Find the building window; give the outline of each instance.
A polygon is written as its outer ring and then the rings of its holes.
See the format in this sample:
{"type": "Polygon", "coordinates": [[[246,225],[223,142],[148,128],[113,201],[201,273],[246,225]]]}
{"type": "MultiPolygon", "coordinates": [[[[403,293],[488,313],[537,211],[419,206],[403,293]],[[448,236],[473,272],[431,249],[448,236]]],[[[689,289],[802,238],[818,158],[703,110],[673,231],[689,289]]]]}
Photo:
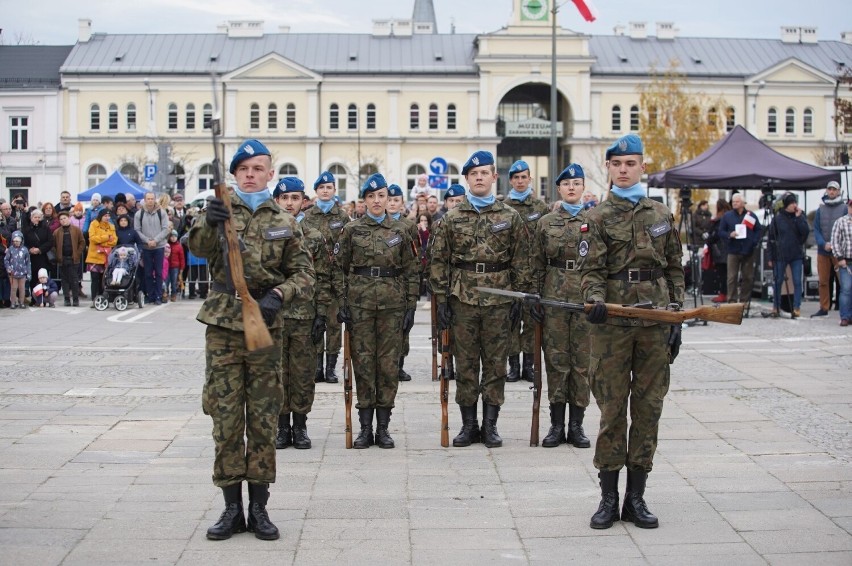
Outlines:
{"type": "Polygon", "coordinates": [[[274,103],[269,103],[267,110],[267,130],[278,130],[278,120],[277,105],[274,103]]]}
{"type": "Polygon", "coordinates": [[[288,103],[286,109],[286,130],[296,130],[296,111],[294,103],[288,103]]]}
{"type": "Polygon", "coordinates": [[[374,104],[371,103],[367,105],[366,118],[366,127],[367,131],[375,131],[376,127],[376,108],[374,104]]]}
{"type": "Polygon", "coordinates": [[[447,131],[455,131],[457,127],[457,117],[456,106],[453,104],[449,104],[447,108],[447,131]]]}
{"type": "Polygon", "coordinates": [[[333,131],[339,130],[339,108],[337,104],[331,104],[329,112],[329,129],[333,131]]]}
{"type": "Polygon", "coordinates": [[[101,165],[96,164],[89,167],[87,174],[87,188],[91,188],[99,184],[105,180],[106,176],[106,169],[101,165]]]}
{"type": "Polygon", "coordinates": [[[100,110],[98,104],[92,104],[90,108],[90,131],[100,131],[100,110]]]}
{"type": "Polygon", "coordinates": [[[140,175],[139,168],[135,164],[129,163],[124,163],[120,169],[120,174],[131,181],[138,184],[140,181],[140,175]]]}
{"type": "Polygon", "coordinates": [[[15,151],[28,150],[28,117],[18,116],[10,117],[11,145],[11,150],[15,151]]]}
{"type": "Polygon", "coordinates": [[[137,116],[136,113],[136,107],[134,103],[128,103],[126,111],[126,129],[129,131],[135,131],[136,129],[137,116]]]}
{"type": "Polygon", "coordinates": [[[409,126],[410,130],[419,130],[420,124],[419,106],[415,103],[410,105],[410,124],[409,126]]]}
{"type": "Polygon", "coordinates": [[[258,103],[253,103],[250,107],[250,124],[249,126],[251,130],[259,130],[260,124],[260,112],[258,103]]]}
{"type": "Polygon", "coordinates": [[[328,169],[334,176],[336,181],[337,195],[341,201],[345,201],[348,175],[347,169],[342,164],[333,164],[328,169]]]}
{"type": "Polygon", "coordinates": [[[430,104],[429,109],[429,131],[438,131],[438,108],[437,104],[430,104]]]}
{"type": "Polygon", "coordinates": [[[116,104],[110,104],[108,107],[108,131],[118,131],[118,109],[116,104]]]}
{"type": "Polygon", "coordinates": [[[199,192],[215,188],[214,187],[214,167],[210,164],[206,164],[200,167],[198,177],[198,188],[199,192]]]}
{"type": "Polygon", "coordinates": [[[785,134],[795,134],[795,111],[792,107],[788,107],[785,112],[785,134]]]}
{"type": "Polygon", "coordinates": [[[636,104],[630,107],[630,131],[635,132],[639,131],[639,108],[636,104]]]}
{"type": "Polygon", "coordinates": [[[768,109],[767,116],[767,133],[772,134],[777,134],[777,110],[773,107],[768,109]]]}
{"type": "Polygon", "coordinates": [[[447,170],[448,182],[451,184],[461,184],[462,180],[459,170],[455,165],[449,164],[447,170]]]}
{"type": "Polygon", "coordinates": [[[806,108],[803,112],[803,134],[813,134],[813,110],[810,108],[806,108]]]}
{"type": "Polygon", "coordinates": [[[203,105],[203,125],[204,129],[210,129],[213,116],[212,105],[208,103],[203,105]]]}
{"type": "Polygon", "coordinates": [[[621,131],[621,109],[619,105],[613,105],[611,113],[611,130],[615,132],[621,131]]]}
{"type": "Polygon", "coordinates": [[[426,169],[422,166],[418,164],[414,164],[408,168],[406,176],[407,190],[410,192],[412,188],[416,185],[417,177],[422,174],[426,174],[426,169]]]}
{"type": "Polygon", "coordinates": [[[278,177],[281,178],[289,176],[298,176],[298,171],[296,167],[291,163],[286,163],[280,167],[278,173],[278,177]]]}
{"type": "Polygon", "coordinates": [[[718,125],[718,112],[715,106],[708,110],[707,118],[707,122],[710,127],[715,129],[718,125]]]}
{"type": "Polygon", "coordinates": [[[735,120],[736,116],[735,113],[735,109],[732,105],[726,108],[726,131],[729,132],[733,130],[735,126],[735,120]]]}
{"type": "Polygon", "coordinates": [[[196,112],[195,107],[193,103],[189,103],[186,107],[185,116],[185,126],[187,131],[194,131],[196,128],[196,112]]]}
{"type": "Polygon", "coordinates": [[[348,107],[348,111],[347,115],[348,121],[348,130],[358,130],[358,112],[356,104],[350,104],[348,107]]]}
{"type": "Polygon", "coordinates": [[[171,102],[168,106],[168,130],[172,131],[176,131],[178,128],[178,111],[177,104],[171,102]]]}

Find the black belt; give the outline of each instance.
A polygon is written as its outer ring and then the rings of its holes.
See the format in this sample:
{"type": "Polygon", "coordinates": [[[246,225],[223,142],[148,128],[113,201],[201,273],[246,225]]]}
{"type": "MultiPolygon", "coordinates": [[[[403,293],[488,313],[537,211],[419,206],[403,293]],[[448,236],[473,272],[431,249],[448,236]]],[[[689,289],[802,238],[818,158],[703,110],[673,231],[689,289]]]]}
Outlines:
{"type": "Polygon", "coordinates": [[[630,283],[635,283],[657,279],[663,276],[663,271],[659,268],[634,268],[630,269],[626,269],[608,276],[608,279],[615,280],[627,281],[630,283]]]}
{"type": "MultiPolygon", "coordinates": [[[[236,296],[236,291],[228,289],[226,285],[215,281],[210,285],[213,291],[234,296],[236,296]]],[[[249,288],[248,291],[252,297],[258,300],[262,298],[271,288],[249,288]]]]}
{"type": "Polygon", "coordinates": [[[351,270],[353,274],[372,277],[396,277],[402,275],[403,271],[401,268],[377,267],[353,267],[351,270]]]}
{"type": "Polygon", "coordinates": [[[493,273],[507,270],[511,267],[509,262],[496,263],[472,262],[461,262],[453,264],[453,266],[462,269],[475,272],[476,273],[493,273]]]}
{"type": "Polygon", "coordinates": [[[549,259],[548,265],[564,270],[574,270],[577,268],[577,264],[576,260],[563,260],[549,259]]]}

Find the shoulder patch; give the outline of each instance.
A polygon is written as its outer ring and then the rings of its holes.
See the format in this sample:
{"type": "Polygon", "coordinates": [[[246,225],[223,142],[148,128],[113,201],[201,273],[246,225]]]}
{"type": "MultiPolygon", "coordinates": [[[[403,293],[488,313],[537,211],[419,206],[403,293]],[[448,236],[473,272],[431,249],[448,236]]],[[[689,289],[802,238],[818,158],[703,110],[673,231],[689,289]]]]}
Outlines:
{"type": "Polygon", "coordinates": [[[529,222],[535,221],[541,217],[541,213],[539,212],[535,212],[531,214],[529,214],[525,219],[529,222]]]}
{"type": "Polygon", "coordinates": [[[292,237],[293,233],[292,229],[288,227],[273,227],[265,230],[263,235],[264,239],[269,240],[273,240],[284,239],[292,237]]]}
{"type": "Polygon", "coordinates": [[[583,223],[580,227],[580,232],[582,233],[587,232],[589,231],[589,227],[588,223],[583,223]]]}
{"type": "Polygon", "coordinates": [[[507,220],[491,224],[491,233],[498,233],[507,229],[511,227],[511,222],[507,220]]]}
{"type": "Polygon", "coordinates": [[[584,240],[582,240],[579,244],[578,249],[578,253],[580,257],[584,257],[588,254],[589,250],[589,245],[588,241],[584,240]]]}
{"type": "Polygon", "coordinates": [[[391,238],[385,240],[386,245],[390,248],[394,247],[398,245],[402,242],[402,236],[398,234],[394,234],[391,238]]]}
{"type": "Polygon", "coordinates": [[[662,221],[649,227],[649,232],[652,237],[656,238],[664,234],[669,232],[672,228],[671,224],[667,221],[662,221]]]}
{"type": "Polygon", "coordinates": [[[342,221],[335,221],[329,223],[329,228],[333,230],[336,230],[342,228],[344,224],[343,223],[342,221]]]}

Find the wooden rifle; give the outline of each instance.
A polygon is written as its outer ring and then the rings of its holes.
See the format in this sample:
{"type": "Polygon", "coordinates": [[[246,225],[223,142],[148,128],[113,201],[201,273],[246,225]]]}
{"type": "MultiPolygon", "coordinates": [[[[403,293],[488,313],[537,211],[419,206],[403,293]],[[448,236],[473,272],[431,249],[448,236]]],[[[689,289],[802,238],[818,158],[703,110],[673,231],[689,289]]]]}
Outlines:
{"type": "Polygon", "coordinates": [[[432,381],[438,381],[438,340],[437,317],[437,302],[434,294],[431,294],[431,335],[432,357],[432,381]]]}
{"type": "Polygon", "coordinates": [[[542,387],[542,324],[536,321],[535,323],[534,342],[535,353],[534,354],[534,379],[531,387],[533,394],[533,401],[532,416],[530,436],[530,446],[535,447],[539,445],[539,420],[540,406],[542,387]]]}
{"type": "Polygon", "coordinates": [[[441,447],[449,447],[448,399],[449,393],[450,361],[452,356],[450,350],[450,329],[441,330],[441,355],[442,359],[441,366],[440,394],[441,410],[441,447]]]}

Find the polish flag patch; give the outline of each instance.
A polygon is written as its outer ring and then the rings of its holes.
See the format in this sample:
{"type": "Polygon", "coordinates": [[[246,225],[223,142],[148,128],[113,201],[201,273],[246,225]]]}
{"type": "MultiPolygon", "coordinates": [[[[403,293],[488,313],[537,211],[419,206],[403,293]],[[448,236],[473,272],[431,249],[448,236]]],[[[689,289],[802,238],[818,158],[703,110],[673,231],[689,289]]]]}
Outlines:
{"type": "Polygon", "coordinates": [[[585,223],[581,225],[580,230],[581,234],[583,232],[588,232],[589,228],[587,223],[585,223]]]}

